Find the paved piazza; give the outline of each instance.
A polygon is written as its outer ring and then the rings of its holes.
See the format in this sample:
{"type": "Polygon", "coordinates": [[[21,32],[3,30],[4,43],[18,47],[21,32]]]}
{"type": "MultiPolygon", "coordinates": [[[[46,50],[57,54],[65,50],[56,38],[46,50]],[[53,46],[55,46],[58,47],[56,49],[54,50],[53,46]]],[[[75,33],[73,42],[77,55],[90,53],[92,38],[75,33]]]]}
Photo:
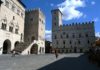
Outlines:
{"type": "Polygon", "coordinates": [[[18,55],[15,57],[11,57],[11,55],[0,55],[0,70],[100,70],[100,68],[97,66],[93,64],[89,63],[86,57],[86,55],[78,53],[77,54],[73,53],[71,54],[61,54],[60,53],[59,58],[56,59],[54,55],[55,54],[47,54],[43,55],[45,54],[37,55],[31,55],[23,56],[19,55],[18,57],[18,55]]]}

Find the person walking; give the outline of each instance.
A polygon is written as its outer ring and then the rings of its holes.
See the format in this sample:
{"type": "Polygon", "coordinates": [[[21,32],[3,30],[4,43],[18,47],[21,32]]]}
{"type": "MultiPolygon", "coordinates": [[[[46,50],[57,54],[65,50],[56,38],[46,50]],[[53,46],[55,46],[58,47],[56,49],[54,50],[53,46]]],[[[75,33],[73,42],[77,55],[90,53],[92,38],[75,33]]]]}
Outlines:
{"type": "Polygon", "coordinates": [[[58,51],[59,50],[55,49],[55,55],[57,59],[58,57],[58,51]]]}

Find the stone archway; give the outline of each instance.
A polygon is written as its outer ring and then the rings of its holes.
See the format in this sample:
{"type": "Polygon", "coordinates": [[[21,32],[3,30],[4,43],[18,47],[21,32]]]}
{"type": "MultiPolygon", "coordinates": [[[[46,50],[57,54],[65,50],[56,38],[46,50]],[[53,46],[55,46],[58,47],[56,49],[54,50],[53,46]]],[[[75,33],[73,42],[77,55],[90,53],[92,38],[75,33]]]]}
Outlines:
{"type": "Polygon", "coordinates": [[[19,43],[17,40],[14,45],[16,49],[18,47],[19,43]]]}
{"type": "Polygon", "coordinates": [[[3,52],[1,53],[6,54],[10,53],[11,49],[11,41],[7,39],[7,40],[4,41],[3,46],[3,52]]]}
{"type": "Polygon", "coordinates": [[[17,50],[19,47],[19,42],[17,40],[14,45],[14,50],[17,50]]]}
{"type": "Polygon", "coordinates": [[[30,54],[37,54],[38,52],[38,45],[37,44],[33,44],[30,50],[30,54]]]}

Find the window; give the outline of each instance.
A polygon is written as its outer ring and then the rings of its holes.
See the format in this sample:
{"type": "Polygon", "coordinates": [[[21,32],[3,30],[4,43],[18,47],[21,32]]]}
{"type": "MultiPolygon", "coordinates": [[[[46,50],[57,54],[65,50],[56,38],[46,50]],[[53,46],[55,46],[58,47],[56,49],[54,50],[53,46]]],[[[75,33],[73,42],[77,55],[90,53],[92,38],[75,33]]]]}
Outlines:
{"type": "Polygon", "coordinates": [[[21,41],[23,38],[23,34],[21,32],[21,41]]]}
{"type": "Polygon", "coordinates": [[[72,41],[68,42],[71,44],[72,44],[72,41]]]}
{"type": "Polygon", "coordinates": [[[17,10],[17,14],[20,15],[20,10],[17,10]]]}
{"type": "Polygon", "coordinates": [[[65,35],[65,32],[63,32],[63,35],[65,35]]]}
{"type": "Polygon", "coordinates": [[[8,26],[6,24],[2,23],[2,29],[5,30],[6,30],[6,26],[8,26]]]}
{"type": "Polygon", "coordinates": [[[80,32],[79,37],[80,39],[82,36],[80,32]]]}
{"type": "Polygon", "coordinates": [[[18,34],[18,29],[15,29],[15,33],[18,34]]]}
{"type": "Polygon", "coordinates": [[[13,27],[10,26],[9,29],[10,32],[13,32],[13,27]]]}
{"type": "Polygon", "coordinates": [[[33,21],[33,18],[30,18],[30,21],[33,21]]]}
{"type": "Polygon", "coordinates": [[[64,46],[65,44],[65,39],[63,42],[64,46]]]}
{"type": "Polygon", "coordinates": [[[61,37],[62,38],[63,38],[62,34],[61,37]]]}
{"type": "Polygon", "coordinates": [[[54,24],[56,27],[56,22],[54,24]]]}
{"type": "Polygon", "coordinates": [[[74,32],[72,36],[74,39],[75,37],[74,32]]]}
{"type": "Polygon", "coordinates": [[[12,11],[15,11],[15,7],[16,6],[12,5],[12,11]]]}
{"type": "Polygon", "coordinates": [[[57,38],[55,34],[54,39],[56,39],[57,38]]]}
{"type": "Polygon", "coordinates": [[[24,14],[22,13],[21,14],[21,15],[24,19],[24,14]]]}
{"type": "Polygon", "coordinates": [[[13,20],[15,20],[15,16],[13,16],[13,20]]]}
{"type": "Polygon", "coordinates": [[[9,8],[9,2],[8,1],[4,2],[6,3],[5,6],[9,8]]]}
{"type": "Polygon", "coordinates": [[[59,44],[57,40],[56,44],[58,45],[59,44]]]}
{"type": "Polygon", "coordinates": [[[81,44],[80,40],[78,40],[78,44],[81,44]]]}
{"type": "Polygon", "coordinates": [[[84,35],[87,37],[88,37],[88,34],[84,35]]]}
{"type": "Polygon", "coordinates": [[[67,33],[66,38],[68,38],[69,37],[67,33]]]}
{"type": "Polygon", "coordinates": [[[90,42],[88,39],[87,43],[89,44],[90,42]]]}
{"type": "Polygon", "coordinates": [[[2,3],[4,3],[0,0],[0,7],[2,3]]]}

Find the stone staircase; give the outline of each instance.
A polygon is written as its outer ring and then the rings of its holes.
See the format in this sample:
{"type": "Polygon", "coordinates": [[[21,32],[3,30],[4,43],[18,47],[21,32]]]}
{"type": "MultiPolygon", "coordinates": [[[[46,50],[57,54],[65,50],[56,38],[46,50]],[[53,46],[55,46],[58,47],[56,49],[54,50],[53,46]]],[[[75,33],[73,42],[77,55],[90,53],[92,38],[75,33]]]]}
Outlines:
{"type": "Polygon", "coordinates": [[[35,39],[32,43],[28,44],[21,42],[19,43],[17,47],[12,50],[14,50],[22,55],[26,55],[30,54],[30,50],[33,44],[37,43],[37,41],[35,39]]]}

